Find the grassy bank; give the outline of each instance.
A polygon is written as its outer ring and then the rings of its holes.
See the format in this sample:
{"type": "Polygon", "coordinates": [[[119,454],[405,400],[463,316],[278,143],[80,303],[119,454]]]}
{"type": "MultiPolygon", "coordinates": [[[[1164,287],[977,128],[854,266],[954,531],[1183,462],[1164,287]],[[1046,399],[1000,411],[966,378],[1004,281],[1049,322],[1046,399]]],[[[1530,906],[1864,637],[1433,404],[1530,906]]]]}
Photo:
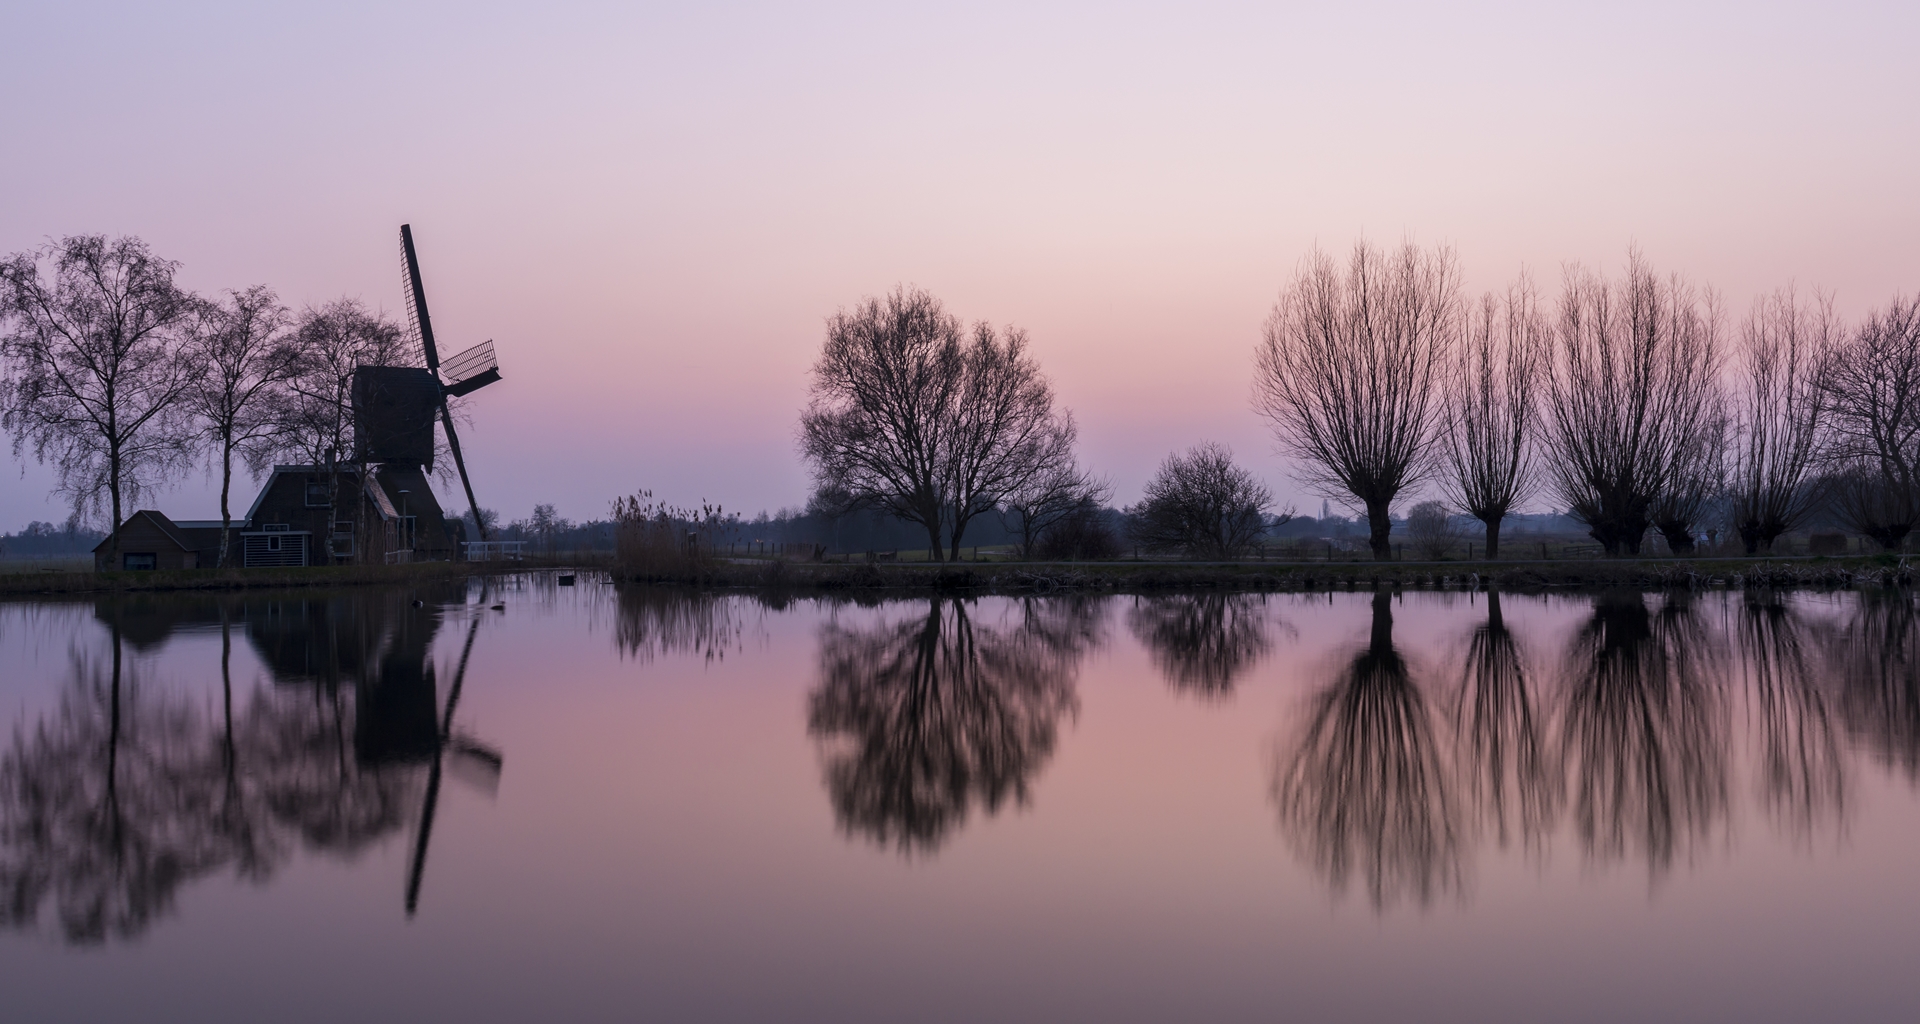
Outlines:
{"type": "Polygon", "coordinates": [[[667,583],[705,587],[837,591],[849,590],[1022,592],[1101,591],[1144,593],[1163,590],[1220,589],[1255,591],[1301,591],[1387,587],[1463,589],[1493,586],[1518,592],[1590,587],[1676,588],[1839,587],[1908,585],[1914,576],[1904,561],[1886,556],[1823,558],[1634,559],[1501,562],[1276,563],[1272,562],[1212,563],[1142,562],[1074,563],[837,564],[731,561],[702,566],[696,573],[648,576],[614,573],[617,581],[667,583]]]}

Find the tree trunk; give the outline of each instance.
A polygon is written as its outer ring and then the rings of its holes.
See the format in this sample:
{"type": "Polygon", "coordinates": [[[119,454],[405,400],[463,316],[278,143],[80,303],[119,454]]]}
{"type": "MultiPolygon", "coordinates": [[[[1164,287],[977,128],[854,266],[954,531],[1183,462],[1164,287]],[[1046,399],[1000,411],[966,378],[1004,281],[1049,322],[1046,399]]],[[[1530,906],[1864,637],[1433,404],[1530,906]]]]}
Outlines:
{"type": "Polygon", "coordinates": [[[934,518],[926,524],[929,537],[929,562],[940,563],[943,548],[938,519],[934,518]]]}
{"type": "Polygon", "coordinates": [[[1390,509],[1389,503],[1384,501],[1370,502],[1366,506],[1369,525],[1371,551],[1376,561],[1390,561],[1392,556],[1390,537],[1391,530],[1390,509]]]}
{"type": "Polygon", "coordinates": [[[1500,528],[1503,517],[1495,517],[1484,520],[1486,549],[1485,558],[1489,561],[1497,560],[1500,528]]]}
{"type": "Polygon", "coordinates": [[[109,453],[109,484],[111,507],[110,537],[108,569],[117,570],[122,568],[122,537],[119,531],[122,520],[120,465],[118,446],[114,444],[109,453]]]}
{"type": "Polygon", "coordinates": [[[220,503],[222,518],[222,526],[215,568],[224,568],[228,559],[229,544],[228,540],[231,528],[230,496],[232,446],[230,442],[223,445],[223,476],[220,503]]]}

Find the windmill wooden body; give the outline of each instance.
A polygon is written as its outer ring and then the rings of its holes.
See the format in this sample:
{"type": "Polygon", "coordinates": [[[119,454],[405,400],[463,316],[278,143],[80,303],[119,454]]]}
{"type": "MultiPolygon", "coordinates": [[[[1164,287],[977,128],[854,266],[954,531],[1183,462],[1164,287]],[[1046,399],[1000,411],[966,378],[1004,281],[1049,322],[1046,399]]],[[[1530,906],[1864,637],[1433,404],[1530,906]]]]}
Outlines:
{"type": "Polygon", "coordinates": [[[422,488],[435,459],[434,424],[438,420],[461,481],[478,538],[483,542],[490,539],[479,510],[449,402],[502,379],[491,339],[441,361],[410,224],[401,226],[401,236],[406,304],[423,366],[361,366],[356,369],[353,390],[357,459],[364,463],[379,463],[397,475],[417,471],[422,488]]]}

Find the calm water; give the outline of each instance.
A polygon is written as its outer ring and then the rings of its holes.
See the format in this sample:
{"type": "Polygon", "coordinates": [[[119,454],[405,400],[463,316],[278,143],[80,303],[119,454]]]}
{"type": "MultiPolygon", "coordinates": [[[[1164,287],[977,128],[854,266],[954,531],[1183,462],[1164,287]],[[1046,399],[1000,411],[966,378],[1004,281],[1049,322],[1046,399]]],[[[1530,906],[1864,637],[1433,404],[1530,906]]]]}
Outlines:
{"type": "Polygon", "coordinates": [[[1907,595],[1865,594],[1526,597],[1446,594],[760,603],[519,578],[428,590],[0,605],[0,897],[0,1015],[9,1020],[1384,1020],[1915,1020],[1920,1006],[1920,615],[1907,595]]]}

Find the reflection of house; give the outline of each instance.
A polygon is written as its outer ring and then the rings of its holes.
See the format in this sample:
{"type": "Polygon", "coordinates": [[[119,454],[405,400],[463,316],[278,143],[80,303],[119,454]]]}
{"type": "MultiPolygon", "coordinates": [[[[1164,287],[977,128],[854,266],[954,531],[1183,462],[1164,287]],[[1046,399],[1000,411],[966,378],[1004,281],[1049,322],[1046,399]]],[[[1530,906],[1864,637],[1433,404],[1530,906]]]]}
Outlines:
{"type": "MultiPolygon", "coordinates": [[[[276,466],[245,516],[234,521],[227,563],[250,567],[449,560],[456,557],[464,534],[460,522],[446,520],[421,468],[415,465],[374,464],[342,466],[331,472],[323,467],[292,465],[276,466]]],[[[219,521],[173,522],[157,511],[141,510],[130,516],[120,529],[120,565],[108,566],[113,536],[95,549],[96,569],[188,569],[213,567],[217,562],[220,528],[219,521]]]]}

